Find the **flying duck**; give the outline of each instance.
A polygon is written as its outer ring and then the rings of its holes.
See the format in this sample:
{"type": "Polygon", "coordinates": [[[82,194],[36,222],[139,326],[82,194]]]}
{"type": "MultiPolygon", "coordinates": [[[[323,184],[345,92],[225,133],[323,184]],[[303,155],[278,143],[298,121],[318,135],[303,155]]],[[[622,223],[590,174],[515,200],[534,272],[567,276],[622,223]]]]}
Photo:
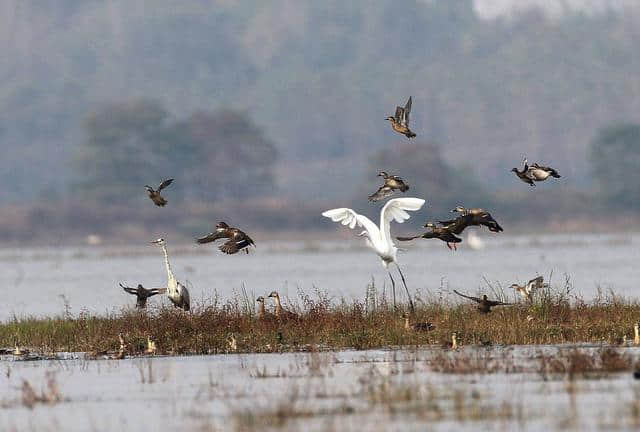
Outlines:
{"type": "Polygon", "coordinates": [[[459,235],[469,226],[487,226],[490,231],[495,232],[501,232],[504,230],[489,213],[481,209],[474,209],[468,210],[460,206],[451,211],[454,212],[459,210],[457,209],[464,209],[462,215],[450,220],[439,221],[440,224],[454,234],[459,235]]]}
{"type": "Polygon", "coordinates": [[[390,121],[393,129],[395,131],[406,136],[408,138],[413,138],[417,136],[409,128],[409,124],[410,114],[412,102],[412,97],[410,96],[404,108],[399,106],[396,107],[396,111],[395,116],[390,116],[385,119],[390,121]]]}
{"type": "Polygon", "coordinates": [[[405,192],[409,190],[409,186],[403,179],[399,177],[394,175],[390,175],[383,171],[382,171],[377,175],[383,177],[384,183],[375,193],[369,196],[369,200],[373,202],[378,201],[389,196],[393,194],[396,189],[400,190],[401,192],[405,192]]]}
{"type": "Polygon", "coordinates": [[[118,284],[123,288],[124,291],[137,297],[136,304],[136,308],[141,309],[146,308],[147,299],[153,296],[159,294],[164,293],[168,290],[165,288],[158,288],[146,289],[140,284],[135,288],[125,286],[121,283],[118,284]]]}
{"type": "Polygon", "coordinates": [[[544,281],[543,276],[539,276],[529,281],[523,286],[514,283],[509,287],[514,289],[525,299],[532,302],[532,297],[534,292],[540,289],[548,287],[548,284],[543,283],[544,281]]]}
{"type": "Polygon", "coordinates": [[[196,239],[197,244],[203,244],[215,241],[215,240],[224,238],[228,239],[226,242],[219,246],[219,250],[227,254],[234,254],[243,249],[248,255],[249,251],[248,246],[255,246],[255,244],[251,238],[245,233],[237,228],[230,227],[224,222],[219,222],[216,226],[216,230],[203,237],[196,239]]]}
{"type": "Polygon", "coordinates": [[[431,239],[436,238],[444,241],[449,249],[452,249],[451,243],[453,243],[453,249],[457,251],[457,245],[455,244],[462,242],[462,240],[454,234],[446,227],[440,227],[436,226],[433,222],[429,222],[424,225],[425,228],[431,228],[431,230],[423,234],[417,236],[411,237],[396,237],[400,241],[410,241],[414,239],[419,238],[431,239]]]}
{"type": "Polygon", "coordinates": [[[287,310],[282,307],[279,295],[276,291],[272,291],[268,297],[273,298],[275,303],[275,316],[280,320],[296,320],[299,318],[298,314],[287,310]]]}
{"type": "Polygon", "coordinates": [[[404,322],[404,326],[405,330],[422,331],[422,332],[427,331],[431,331],[436,327],[432,323],[428,322],[420,322],[410,323],[410,316],[407,312],[403,314],[404,322]]]}
{"type": "Polygon", "coordinates": [[[512,168],[511,172],[515,172],[518,177],[524,182],[528,184],[533,187],[535,187],[535,182],[545,181],[548,177],[561,178],[561,177],[556,170],[550,167],[540,165],[537,163],[532,164],[534,165],[529,166],[526,157],[523,161],[523,170],[518,172],[517,168],[512,168]]]}
{"type": "Polygon", "coordinates": [[[490,313],[492,307],[504,305],[512,305],[512,303],[507,303],[493,300],[489,300],[486,295],[483,295],[482,298],[474,297],[466,295],[454,290],[454,294],[455,293],[460,296],[471,300],[478,303],[477,309],[484,314],[490,313]]]}
{"type": "Polygon", "coordinates": [[[159,186],[157,190],[155,190],[151,187],[147,185],[145,187],[149,195],[149,198],[158,206],[162,207],[166,205],[168,201],[163,197],[160,194],[161,191],[172,183],[174,179],[167,179],[162,182],[159,186]]]}

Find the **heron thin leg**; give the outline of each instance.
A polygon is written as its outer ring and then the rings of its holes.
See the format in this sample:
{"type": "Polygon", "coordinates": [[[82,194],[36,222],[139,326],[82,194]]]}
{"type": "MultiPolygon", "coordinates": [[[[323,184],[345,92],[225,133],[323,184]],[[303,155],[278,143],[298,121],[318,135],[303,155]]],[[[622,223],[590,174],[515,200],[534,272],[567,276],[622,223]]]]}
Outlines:
{"type": "Polygon", "coordinates": [[[394,309],[396,309],[396,301],[395,286],[395,282],[391,274],[391,272],[388,272],[391,280],[392,285],[392,289],[393,303],[394,309]]]}
{"type": "Polygon", "coordinates": [[[413,302],[407,286],[406,283],[404,276],[398,264],[396,263],[395,263],[398,270],[401,276],[402,281],[406,291],[408,297],[409,305],[412,314],[414,314],[415,310],[413,302]]]}

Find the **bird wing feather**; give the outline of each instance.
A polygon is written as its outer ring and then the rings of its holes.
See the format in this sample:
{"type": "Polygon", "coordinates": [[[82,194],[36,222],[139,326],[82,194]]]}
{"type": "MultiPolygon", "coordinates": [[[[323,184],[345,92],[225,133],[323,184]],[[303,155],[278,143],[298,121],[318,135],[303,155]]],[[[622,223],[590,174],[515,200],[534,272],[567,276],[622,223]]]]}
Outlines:
{"type": "Polygon", "coordinates": [[[455,293],[460,296],[474,301],[479,303],[483,300],[477,297],[469,296],[461,293],[455,290],[453,290],[454,292],[455,293]]]}
{"type": "Polygon", "coordinates": [[[380,230],[370,219],[363,215],[358,214],[350,208],[338,208],[329,210],[322,213],[322,216],[329,218],[335,222],[340,222],[342,225],[349,226],[350,229],[354,229],[356,225],[364,227],[368,233],[370,241],[377,242],[380,237],[380,230]]]}
{"type": "Polygon", "coordinates": [[[401,120],[402,125],[406,127],[410,126],[409,125],[409,122],[410,114],[412,103],[412,97],[410,96],[404,108],[403,112],[403,116],[401,120]]]}
{"type": "Polygon", "coordinates": [[[404,117],[404,108],[397,106],[396,108],[395,117],[394,117],[397,123],[402,124],[402,121],[404,117]]]}
{"type": "Polygon", "coordinates": [[[390,186],[383,185],[373,194],[369,196],[369,200],[372,201],[378,201],[384,198],[393,194],[393,188],[389,187],[390,186]]]}
{"type": "Polygon", "coordinates": [[[209,243],[222,238],[226,238],[230,235],[224,230],[220,230],[222,231],[215,231],[210,233],[203,237],[195,239],[197,243],[202,244],[209,243]]]}
{"type": "Polygon", "coordinates": [[[425,201],[424,199],[409,197],[407,198],[396,198],[388,201],[383,208],[381,212],[380,228],[388,241],[391,245],[392,243],[390,232],[390,222],[395,221],[398,223],[402,223],[410,218],[410,215],[406,211],[418,211],[424,205],[425,201]]]}
{"type": "Polygon", "coordinates": [[[158,189],[158,193],[159,192],[171,184],[174,180],[173,178],[165,180],[159,185],[158,189]]]}

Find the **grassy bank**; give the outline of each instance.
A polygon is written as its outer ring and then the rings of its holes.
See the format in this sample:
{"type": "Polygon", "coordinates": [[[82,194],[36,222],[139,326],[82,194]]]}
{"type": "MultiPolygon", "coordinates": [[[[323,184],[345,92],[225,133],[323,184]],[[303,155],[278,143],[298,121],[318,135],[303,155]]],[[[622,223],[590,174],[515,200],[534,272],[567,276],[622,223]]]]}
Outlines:
{"type": "Polygon", "coordinates": [[[290,305],[288,309],[298,311],[300,319],[281,321],[274,317],[259,319],[248,295],[223,303],[213,300],[209,304],[195,305],[190,313],[171,308],[152,308],[146,311],[125,310],[112,314],[95,316],[87,314],[40,319],[19,318],[0,324],[0,346],[12,347],[16,344],[39,352],[76,351],[95,352],[116,351],[120,345],[118,336],[121,332],[127,345],[127,355],[142,354],[147,346],[147,335],[157,344],[157,354],[202,354],[232,352],[268,352],[354,348],[366,349],[390,346],[439,344],[450,339],[454,331],[460,345],[489,344],[547,344],[589,342],[620,343],[625,336],[632,342],[634,323],[640,320],[640,303],[619,298],[612,294],[589,302],[573,297],[567,292],[546,291],[539,294],[535,302],[495,308],[489,315],[480,314],[471,304],[450,302],[436,298],[417,302],[416,312],[410,321],[429,321],[435,325],[434,331],[422,332],[405,329],[401,309],[396,310],[383,298],[369,296],[364,301],[332,302],[322,294],[311,297],[300,294],[301,300],[297,306],[290,305]]]}

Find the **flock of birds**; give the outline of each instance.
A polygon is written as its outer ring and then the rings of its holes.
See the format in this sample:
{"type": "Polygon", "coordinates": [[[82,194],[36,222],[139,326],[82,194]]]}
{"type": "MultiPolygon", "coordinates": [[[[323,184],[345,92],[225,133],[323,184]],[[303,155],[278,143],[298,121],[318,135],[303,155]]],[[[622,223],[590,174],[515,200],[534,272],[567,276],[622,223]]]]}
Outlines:
{"type": "MultiPolygon", "coordinates": [[[[336,208],[325,211],[321,215],[352,229],[358,227],[363,229],[359,234],[379,257],[390,278],[394,307],[396,303],[395,281],[389,266],[395,266],[405,288],[411,313],[415,310],[404,275],[397,262],[397,249],[390,232],[390,222],[402,223],[410,218],[409,212],[420,210],[426,201],[420,198],[403,197],[389,199],[380,211],[380,221],[378,226],[365,216],[349,208],[336,208]]],[[[463,241],[459,236],[469,226],[487,227],[490,232],[498,233],[504,230],[490,213],[480,208],[468,208],[458,206],[450,212],[458,214],[454,218],[437,222],[429,221],[425,224],[426,232],[411,237],[397,237],[397,241],[406,242],[421,238],[442,240],[449,249],[457,250],[457,245],[463,241]]],[[[152,242],[162,248],[167,275],[167,287],[149,289],[140,284],[136,288],[120,285],[127,293],[137,296],[136,307],[145,309],[148,298],[165,293],[173,305],[186,311],[190,310],[190,296],[187,287],[177,280],[171,268],[165,240],[160,238],[152,242]]],[[[254,241],[243,231],[220,221],[213,232],[196,239],[196,243],[205,244],[225,239],[218,249],[225,254],[234,254],[242,250],[248,253],[251,246],[255,247],[254,241]]],[[[535,163],[530,165],[524,157],[522,171],[517,168],[511,169],[520,180],[532,186],[551,177],[556,178],[561,177],[555,169],[535,163]]],[[[378,202],[393,195],[397,191],[404,193],[410,189],[409,184],[401,177],[380,170],[379,175],[385,183],[367,198],[372,202],[378,202]]],[[[404,107],[396,107],[395,115],[387,117],[393,130],[411,139],[417,136],[409,127],[412,100],[410,96],[404,107]]],[[[531,301],[534,292],[547,286],[541,275],[522,286],[515,284],[510,286],[525,299],[531,301]]],[[[477,303],[479,312],[489,313],[492,307],[511,304],[488,299],[486,295],[474,297],[453,290],[456,294],[477,303]]],[[[161,194],[175,179],[166,179],[156,189],[145,185],[149,197],[157,207],[163,207],[169,202],[161,194]]],[[[274,300],[275,316],[280,319],[298,317],[294,313],[283,308],[278,293],[274,291],[267,297],[274,300]]],[[[433,326],[429,323],[409,323],[409,314],[405,314],[405,327],[417,330],[430,330],[433,326]]],[[[267,316],[264,296],[257,299],[259,317],[267,316]]]]}

